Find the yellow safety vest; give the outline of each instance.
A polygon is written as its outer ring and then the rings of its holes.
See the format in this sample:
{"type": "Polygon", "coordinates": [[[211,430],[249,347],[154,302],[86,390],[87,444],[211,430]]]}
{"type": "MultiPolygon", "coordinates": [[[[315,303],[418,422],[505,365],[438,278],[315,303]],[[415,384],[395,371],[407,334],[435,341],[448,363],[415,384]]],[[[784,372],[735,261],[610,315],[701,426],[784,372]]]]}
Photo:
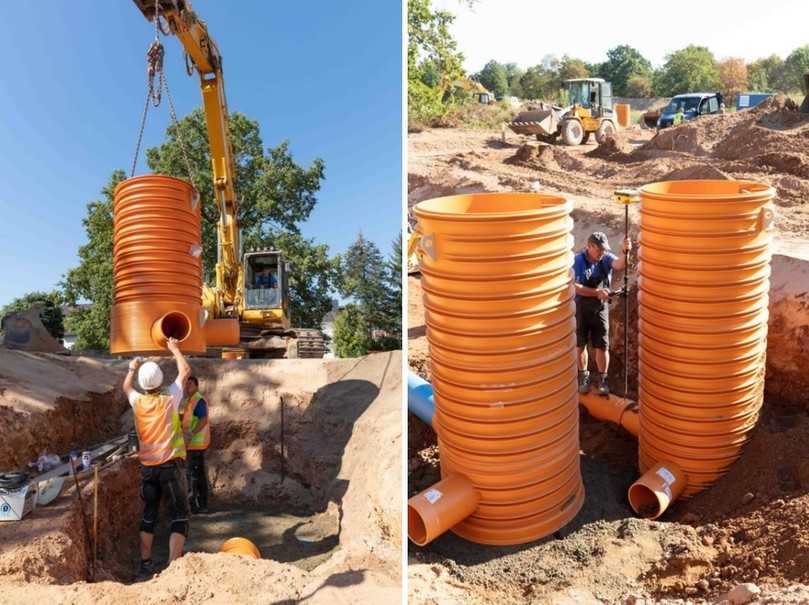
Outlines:
{"type": "Polygon", "coordinates": [[[135,426],[139,440],[139,456],[141,463],[147,466],[156,466],[177,458],[186,458],[186,451],[179,414],[171,404],[171,396],[165,393],[141,394],[134,407],[134,414],[135,426]]]}
{"type": "Polygon", "coordinates": [[[186,445],[187,449],[196,451],[209,449],[210,441],[210,421],[198,431],[197,427],[200,421],[193,413],[195,407],[198,401],[202,399],[202,395],[197,391],[186,401],[183,414],[182,423],[183,431],[187,439],[186,445]]]}

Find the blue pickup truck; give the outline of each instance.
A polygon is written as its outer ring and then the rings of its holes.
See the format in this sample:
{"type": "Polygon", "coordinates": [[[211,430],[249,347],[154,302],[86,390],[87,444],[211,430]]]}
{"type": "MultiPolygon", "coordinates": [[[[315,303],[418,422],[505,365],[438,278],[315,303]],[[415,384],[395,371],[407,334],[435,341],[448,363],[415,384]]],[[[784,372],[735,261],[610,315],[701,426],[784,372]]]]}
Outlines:
{"type": "Polygon", "coordinates": [[[690,120],[702,115],[719,113],[723,102],[721,93],[689,93],[678,95],[673,97],[670,102],[662,111],[657,121],[657,128],[658,130],[671,126],[678,109],[682,108],[684,121],[690,120]]]}

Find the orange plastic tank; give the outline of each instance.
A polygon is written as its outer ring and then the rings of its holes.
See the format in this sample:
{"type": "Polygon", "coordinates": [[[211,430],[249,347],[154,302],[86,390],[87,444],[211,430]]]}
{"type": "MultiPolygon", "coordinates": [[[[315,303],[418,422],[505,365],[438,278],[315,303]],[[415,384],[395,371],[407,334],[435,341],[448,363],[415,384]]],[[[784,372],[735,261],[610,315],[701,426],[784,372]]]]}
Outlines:
{"type": "Polygon", "coordinates": [[[177,338],[183,351],[189,353],[203,353],[206,349],[206,331],[220,344],[238,344],[238,324],[236,320],[209,320],[201,305],[202,285],[200,211],[197,194],[191,184],[169,176],[145,175],[122,181],[116,188],[114,197],[113,302],[111,312],[110,351],[114,354],[140,353],[157,354],[165,352],[166,338],[177,338]]]}
{"type": "Polygon", "coordinates": [[[617,103],[613,105],[615,112],[617,121],[619,126],[623,127],[627,127],[630,125],[631,115],[630,110],[631,108],[629,104],[623,104],[617,103]]]}
{"type": "Polygon", "coordinates": [[[261,553],[257,546],[251,541],[242,537],[234,537],[225,541],[220,549],[221,553],[244,555],[256,559],[261,559],[261,553]]]}
{"type": "Polygon", "coordinates": [[[411,499],[408,505],[408,534],[414,542],[424,545],[448,529],[473,542],[498,545],[519,544],[539,539],[563,527],[578,513],[584,498],[579,462],[577,374],[575,343],[575,312],[572,268],[571,203],[560,197],[528,193],[493,193],[452,196],[425,201],[414,207],[420,235],[422,287],[436,408],[433,423],[438,439],[443,481],[411,499]]]}
{"type": "Polygon", "coordinates": [[[629,489],[630,505],[643,516],[658,517],[677,496],[690,497],[718,480],[739,457],[758,416],[763,398],[767,330],[773,188],[749,181],[705,181],[658,182],[641,188],[638,297],[639,305],[639,464],[642,478],[629,489]]]}

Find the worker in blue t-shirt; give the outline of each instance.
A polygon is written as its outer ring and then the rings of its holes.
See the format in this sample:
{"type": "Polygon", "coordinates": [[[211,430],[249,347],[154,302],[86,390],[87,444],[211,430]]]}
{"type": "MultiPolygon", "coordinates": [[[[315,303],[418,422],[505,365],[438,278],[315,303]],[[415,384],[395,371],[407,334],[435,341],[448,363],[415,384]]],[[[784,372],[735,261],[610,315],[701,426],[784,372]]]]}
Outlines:
{"type": "MultiPolygon", "coordinates": [[[[609,344],[608,301],[613,270],[621,270],[625,268],[625,256],[618,257],[611,253],[607,236],[602,232],[594,232],[588,238],[585,249],[576,254],[574,259],[576,318],[577,323],[578,379],[580,393],[587,393],[590,389],[590,381],[587,346],[588,342],[594,350],[595,361],[600,377],[598,392],[602,395],[609,395],[607,375],[609,363],[609,344]]],[[[631,249],[631,239],[625,238],[623,246],[624,253],[631,249]]]]}
{"type": "Polygon", "coordinates": [[[254,287],[261,288],[277,288],[277,280],[274,274],[269,267],[264,267],[262,271],[256,274],[254,280],[254,287]]]}

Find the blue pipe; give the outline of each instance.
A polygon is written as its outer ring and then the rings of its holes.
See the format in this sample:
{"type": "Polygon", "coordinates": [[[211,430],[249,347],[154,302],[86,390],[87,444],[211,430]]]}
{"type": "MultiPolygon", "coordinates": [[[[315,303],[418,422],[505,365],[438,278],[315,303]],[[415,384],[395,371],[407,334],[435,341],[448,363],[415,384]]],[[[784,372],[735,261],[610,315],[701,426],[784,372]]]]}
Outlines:
{"type": "Polygon", "coordinates": [[[432,426],[435,409],[435,405],[432,386],[420,377],[412,372],[408,372],[407,383],[407,391],[408,411],[414,414],[425,423],[432,426]]]}

